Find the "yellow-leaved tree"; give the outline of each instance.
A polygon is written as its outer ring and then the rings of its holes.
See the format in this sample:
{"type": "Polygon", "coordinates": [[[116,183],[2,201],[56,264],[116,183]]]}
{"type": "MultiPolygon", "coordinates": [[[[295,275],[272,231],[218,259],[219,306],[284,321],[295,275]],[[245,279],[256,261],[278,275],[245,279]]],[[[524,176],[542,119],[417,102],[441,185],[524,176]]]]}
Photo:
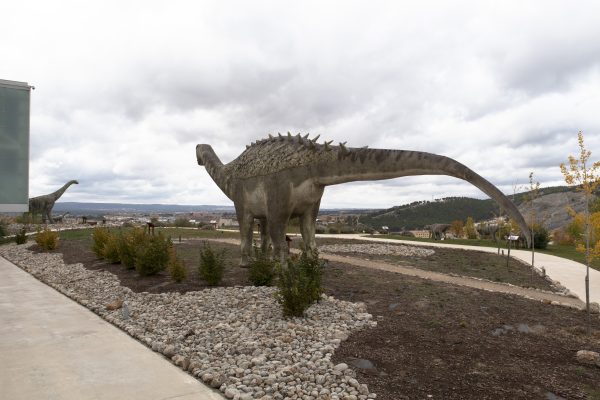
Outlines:
{"type": "Polygon", "coordinates": [[[468,217],[465,224],[464,229],[466,235],[468,239],[475,239],[477,238],[477,234],[473,218],[472,217],[468,217]]]}
{"type": "MultiPolygon", "coordinates": [[[[534,268],[535,246],[535,228],[536,222],[535,206],[534,202],[539,196],[540,182],[534,182],[533,176],[534,174],[532,170],[529,175],[529,192],[526,196],[526,200],[530,206],[530,221],[529,223],[531,231],[531,236],[532,244],[531,242],[532,259],[531,264],[534,268]]],[[[532,270],[533,273],[533,267],[532,270]]]]}
{"type": "Polygon", "coordinates": [[[593,237],[594,229],[594,223],[600,224],[600,216],[592,218],[590,214],[590,208],[594,192],[600,183],[600,161],[592,162],[590,159],[592,153],[585,148],[583,132],[578,132],[578,140],[580,152],[578,158],[571,156],[568,157],[568,165],[561,163],[560,168],[567,185],[575,185],[578,191],[582,191],[585,197],[585,202],[583,216],[579,216],[575,215],[575,218],[583,222],[583,237],[578,237],[574,238],[577,250],[581,252],[585,253],[586,265],[586,276],[585,280],[586,300],[586,307],[588,315],[588,330],[591,330],[590,302],[589,297],[589,271],[590,265],[593,259],[600,256],[600,237],[593,237]]]}
{"type": "Polygon", "coordinates": [[[452,221],[450,229],[453,234],[458,238],[462,238],[464,234],[464,224],[462,220],[454,220],[456,221],[452,221]]]}

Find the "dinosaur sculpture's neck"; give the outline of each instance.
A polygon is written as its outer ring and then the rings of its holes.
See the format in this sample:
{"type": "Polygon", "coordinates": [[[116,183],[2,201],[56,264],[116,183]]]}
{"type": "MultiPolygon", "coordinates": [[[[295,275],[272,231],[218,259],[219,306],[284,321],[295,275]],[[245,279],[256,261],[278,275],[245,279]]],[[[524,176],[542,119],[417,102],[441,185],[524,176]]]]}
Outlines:
{"type": "Polygon", "coordinates": [[[516,207],[504,194],[488,181],[464,165],[450,158],[425,152],[376,149],[351,149],[339,148],[337,161],[320,164],[317,168],[315,180],[318,184],[328,186],[353,181],[390,179],[403,176],[426,175],[446,175],[458,178],[471,183],[493,199],[517,222],[529,241],[529,229],[521,214],[516,207]]]}
{"type": "Polygon", "coordinates": [[[229,183],[229,179],[223,172],[223,164],[218,157],[210,145],[200,144],[196,148],[196,152],[198,164],[204,166],[211,177],[219,187],[230,199],[232,198],[230,185],[229,183]]]}
{"type": "Polygon", "coordinates": [[[67,189],[73,184],[77,183],[76,181],[72,180],[68,182],[59,189],[51,194],[51,196],[53,199],[55,201],[62,196],[67,189]]]}

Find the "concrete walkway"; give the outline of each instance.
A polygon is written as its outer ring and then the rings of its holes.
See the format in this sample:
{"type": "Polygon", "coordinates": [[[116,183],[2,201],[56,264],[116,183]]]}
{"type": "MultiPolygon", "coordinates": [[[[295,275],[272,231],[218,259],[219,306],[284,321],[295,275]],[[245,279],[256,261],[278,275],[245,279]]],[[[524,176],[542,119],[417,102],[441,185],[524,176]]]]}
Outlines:
{"type": "Polygon", "coordinates": [[[136,400],[186,400],[199,399],[215,400],[224,398],[129,336],[83,307],[47,286],[0,256],[0,398],[15,400],[46,399],[55,400],[121,399],[136,400]]]}
{"type": "MultiPolygon", "coordinates": [[[[535,267],[539,269],[543,267],[550,278],[559,282],[582,300],[585,301],[585,285],[586,265],[567,259],[535,252],[535,267]]],[[[328,238],[350,239],[411,245],[418,246],[440,247],[453,248],[486,252],[497,253],[497,248],[441,243],[435,243],[370,237],[357,234],[330,234],[326,235],[317,235],[317,237],[328,238]]],[[[590,301],[600,303],[600,271],[590,269],[590,301]]],[[[511,256],[531,265],[531,252],[526,250],[511,250],[511,256]]]]}

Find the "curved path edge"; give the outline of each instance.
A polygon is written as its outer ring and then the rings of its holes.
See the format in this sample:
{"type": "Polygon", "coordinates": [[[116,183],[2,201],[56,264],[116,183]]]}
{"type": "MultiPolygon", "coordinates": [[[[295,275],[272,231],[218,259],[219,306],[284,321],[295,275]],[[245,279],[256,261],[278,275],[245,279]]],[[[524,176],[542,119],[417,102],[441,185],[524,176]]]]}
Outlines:
{"type": "MultiPolygon", "coordinates": [[[[557,281],[580,299],[585,300],[586,296],[585,291],[585,285],[586,265],[575,261],[551,255],[535,252],[535,268],[539,269],[543,268],[545,272],[552,280],[557,281]]],[[[390,243],[400,243],[409,245],[429,247],[440,247],[453,248],[492,253],[497,253],[497,248],[440,243],[419,242],[407,240],[388,239],[384,238],[363,236],[359,234],[350,234],[346,235],[317,235],[323,237],[331,237],[347,239],[385,242],[390,243]]],[[[595,302],[600,303],[600,271],[595,270],[590,268],[589,272],[590,278],[589,282],[590,288],[590,302],[595,302]]],[[[527,250],[511,250],[511,256],[524,262],[531,265],[531,252],[527,250]]]]}
{"type": "MultiPolygon", "coordinates": [[[[566,306],[579,309],[583,309],[585,305],[580,299],[559,294],[538,290],[525,288],[513,285],[488,281],[470,277],[450,275],[432,271],[424,270],[408,266],[395,265],[378,261],[367,260],[325,253],[320,253],[320,256],[326,260],[348,264],[355,266],[380,270],[390,272],[451,284],[495,292],[516,295],[534,300],[566,306]]],[[[203,239],[204,240],[239,245],[240,241],[236,239],[225,238],[221,239],[215,238],[203,239]]],[[[354,238],[350,238],[345,235],[341,238],[350,239],[363,240],[363,237],[354,238]]],[[[386,239],[394,243],[398,241],[386,239]]]]}

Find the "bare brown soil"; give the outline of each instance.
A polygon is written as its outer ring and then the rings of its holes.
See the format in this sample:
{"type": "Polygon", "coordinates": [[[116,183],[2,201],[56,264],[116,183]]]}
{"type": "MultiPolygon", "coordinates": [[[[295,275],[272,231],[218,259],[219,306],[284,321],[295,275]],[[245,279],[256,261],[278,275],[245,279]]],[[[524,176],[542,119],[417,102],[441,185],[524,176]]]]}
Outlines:
{"type": "MultiPolygon", "coordinates": [[[[435,251],[432,255],[420,257],[405,256],[388,254],[365,254],[358,252],[335,252],[335,254],[363,259],[382,261],[394,265],[407,265],[424,270],[479,278],[501,283],[508,283],[526,288],[534,288],[549,291],[555,291],[549,280],[532,271],[530,265],[511,257],[508,263],[505,256],[487,252],[437,247],[420,246],[420,249],[429,249],[435,251]]],[[[335,243],[337,239],[325,239],[319,238],[317,241],[319,245],[335,243]]],[[[345,240],[341,243],[358,243],[374,245],[374,242],[345,240]]],[[[337,243],[341,242],[338,238],[337,243]]]]}
{"type": "MultiPolygon", "coordinates": [[[[600,368],[579,365],[574,354],[581,349],[600,351],[600,318],[593,318],[593,336],[586,335],[586,317],[584,312],[549,305],[515,296],[488,292],[330,261],[324,272],[324,291],[340,299],[365,302],[378,322],[378,327],[353,334],[336,351],[333,361],[349,363],[357,372],[359,381],[368,384],[371,391],[378,394],[378,399],[549,399],[600,399],[600,368]]],[[[82,262],[86,268],[107,270],[118,276],[122,284],[136,291],[158,292],[200,290],[207,287],[197,275],[200,241],[191,241],[176,245],[177,252],[185,259],[188,269],[188,279],[182,284],[173,283],[166,272],[150,277],[138,277],[137,272],[99,260],[91,251],[89,240],[67,240],[62,240],[59,249],[67,263],[82,262]]],[[[226,249],[229,262],[223,284],[227,286],[248,285],[247,270],[237,267],[239,246],[211,243],[214,249],[226,249]]]]}

